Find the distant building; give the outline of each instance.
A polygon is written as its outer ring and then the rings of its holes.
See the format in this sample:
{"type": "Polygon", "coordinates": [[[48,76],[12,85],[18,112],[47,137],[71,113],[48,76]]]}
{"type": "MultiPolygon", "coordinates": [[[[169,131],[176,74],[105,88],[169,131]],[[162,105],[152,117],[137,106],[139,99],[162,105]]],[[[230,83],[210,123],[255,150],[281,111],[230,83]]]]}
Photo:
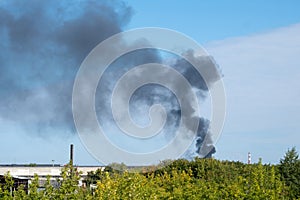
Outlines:
{"type": "MultiPolygon", "coordinates": [[[[61,178],[61,171],[63,167],[64,166],[56,165],[0,165],[0,179],[1,183],[5,183],[4,178],[4,176],[8,171],[13,178],[15,182],[14,188],[12,190],[16,189],[19,185],[23,184],[26,188],[27,189],[29,184],[30,184],[32,179],[33,179],[35,174],[37,174],[39,178],[39,184],[42,189],[48,175],[52,178],[50,180],[52,185],[55,187],[59,187],[58,186],[57,180],[61,178]]],[[[95,171],[98,169],[104,170],[105,166],[75,166],[78,170],[82,172],[81,177],[79,184],[80,185],[82,185],[82,182],[86,177],[89,171],[95,171]]]]}
{"type": "MultiPolygon", "coordinates": [[[[12,191],[22,184],[28,189],[28,185],[30,184],[32,179],[33,179],[35,174],[37,174],[39,178],[39,183],[40,189],[42,189],[47,179],[47,175],[51,177],[50,179],[51,183],[54,187],[59,187],[57,180],[61,178],[61,171],[64,166],[59,165],[55,164],[35,164],[23,165],[13,164],[11,165],[0,165],[0,179],[1,183],[5,183],[4,176],[8,171],[13,178],[15,182],[14,186],[11,191],[12,191]]],[[[81,186],[83,180],[87,177],[88,172],[95,171],[98,169],[104,170],[105,166],[75,166],[78,171],[82,172],[81,177],[79,184],[81,186]]],[[[73,165],[73,153],[74,147],[72,143],[70,146],[70,161],[73,165]]]]}

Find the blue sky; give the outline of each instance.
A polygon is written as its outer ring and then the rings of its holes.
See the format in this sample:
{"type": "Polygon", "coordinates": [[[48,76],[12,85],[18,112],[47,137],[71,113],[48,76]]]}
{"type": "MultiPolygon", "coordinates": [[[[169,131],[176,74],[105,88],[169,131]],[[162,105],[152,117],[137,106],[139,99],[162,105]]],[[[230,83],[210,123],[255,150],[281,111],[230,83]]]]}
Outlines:
{"type": "MultiPolygon", "coordinates": [[[[277,163],[287,149],[295,146],[300,151],[300,67],[300,62],[298,58],[300,54],[300,1],[188,1],[146,1],[130,0],[125,3],[133,9],[133,15],[124,26],[124,30],[143,27],[160,27],[173,29],[187,35],[203,45],[221,67],[224,76],[227,98],[227,116],[223,132],[216,146],[218,150],[214,157],[224,160],[238,160],[246,163],[247,152],[251,152],[255,163],[260,156],[267,163],[277,163]]],[[[88,154],[76,135],[55,134],[47,138],[29,135],[17,120],[8,118],[4,112],[0,117],[0,135],[2,143],[0,147],[0,163],[49,163],[53,160],[58,163],[65,163],[68,159],[68,147],[70,143],[75,143],[75,163],[82,164],[94,164],[98,162],[88,154]]],[[[37,86],[38,94],[35,98],[40,99],[45,88],[37,86]]],[[[8,85],[1,85],[3,99],[7,94],[8,85]]],[[[15,71],[9,71],[10,74],[29,73],[20,69],[15,71]]],[[[12,59],[14,54],[2,54],[0,56],[12,59]]],[[[4,48],[6,44],[3,42],[0,47],[4,48]]],[[[65,128],[55,132],[64,132],[65,128]]],[[[0,9],[0,17],[4,12],[0,9]]],[[[50,69],[49,74],[54,73],[50,69]]],[[[56,81],[55,77],[51,82],[56,81]]],[[[62,77],[58,76],[59,81],[62,77]]]]}
{"type": "Polygon", "coordinates": [[[231,37],[235,37],[254,34],[285,26],[299,22],[300,16],[298,9],[300,4],[299,1],[278,1],[274,2],[269,0],[262,2],[258,0],[250,1],[239,1],[235,0],[223,1],[200,1],[194,0],[186,2],[180,1],[175,2],[170,0],[164,1],[153,0],[152,2],[133,0],[127,2],[134,7],[134,16],[127,28],[133,28],[147,26],[158,26],[173,29],[184,33],[191,37],[203,45],[208,42],[216,40],[220,40],[231,37]]]}

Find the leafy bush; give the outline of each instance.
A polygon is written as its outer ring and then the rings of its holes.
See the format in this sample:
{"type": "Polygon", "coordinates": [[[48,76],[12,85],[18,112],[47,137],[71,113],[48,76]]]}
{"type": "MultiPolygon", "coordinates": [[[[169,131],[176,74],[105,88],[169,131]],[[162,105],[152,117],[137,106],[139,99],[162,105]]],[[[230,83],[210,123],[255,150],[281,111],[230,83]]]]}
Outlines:
{"type": "Polygon", "coordinates": [[[0,199],[26,199],[30,200],[39,199],[47,200],[54,199],[107,199],[111,200],[116,199],[216,199],[296,199],[300,197],[299,192],[299,157],[294,148],[287,152],[284,158],[280,160],[280,165],[264,165],[260,162],[255,164],[244,164],[240,162],[222,161],[211,159],[201,159],[197,158],[192,161],[180,159],[173,162],[167,161],[158,166],[151,166],[152,171],[143,170],[139,173],[129,173],[125,164],[115,165],[127,170],[123,171],[116,170],[111,166],[103,171],[89,172],[86,179],[87,187],[81,187],[78,185],[81,173],[70,163],[63,168],[59,182],[59,187],[53,187],[50,182],[50,177],[48,177],[43,190],[39,190],[39,180],[37,175],[32,180],[27,193],[22,185],[16,190],[12,192],[13,180],[9,173],[4,176],[4,183],[0,187],[0,199]],[[96,188],[90,190],[89,184],[96,184],[96,188]]]}

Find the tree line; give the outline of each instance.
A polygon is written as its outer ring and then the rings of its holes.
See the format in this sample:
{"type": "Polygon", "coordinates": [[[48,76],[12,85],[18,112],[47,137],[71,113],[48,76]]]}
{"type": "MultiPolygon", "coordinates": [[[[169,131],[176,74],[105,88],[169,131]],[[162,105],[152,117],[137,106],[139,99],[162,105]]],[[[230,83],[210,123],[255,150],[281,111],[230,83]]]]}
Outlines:
{"type": "Polygon", "coordinates": [[[58,182],[60,187],[55,187],[51,184],[49,176],[43,187],[44,189],[40,190],[39,180],[37,175],[33,178],[27,192],[21,184],[16,190],[11,191],[13,184],[13,180],[9,173],[5,175],[5,182],[0,187],[0,199],[27,199],[29,200],[42,199],[46,200],[51,199],[114,199],[300,199],[300,161],[299,156],[295,148],[287,151],[285,155],[277,165],[266,164],[262,164],[261,159],[258,163],[252,164],[246,164],[234,161],[220,161],[212,158],[206,159],[195,158],[192,162],[182,159],[171,161],[164,161],[160,165],[147,167],[138,169],[128,169],[124,164],[113,164],[107,167],[102,172],[100,169],[94,172],[89,172],[85,180],[86,188],[78,185],[81,173],[70,163],[63,168],[61,174],[61,178],[58,182]],[[132,173],[136,170],[139,172],[132,173]]]}

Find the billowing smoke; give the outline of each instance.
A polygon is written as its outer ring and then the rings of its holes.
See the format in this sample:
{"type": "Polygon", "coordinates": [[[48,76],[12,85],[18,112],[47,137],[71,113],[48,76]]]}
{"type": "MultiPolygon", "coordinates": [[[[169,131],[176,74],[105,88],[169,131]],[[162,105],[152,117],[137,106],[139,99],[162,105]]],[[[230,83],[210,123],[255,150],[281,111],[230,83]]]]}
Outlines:
{"type": "MultiPolygon", "coordinates": [[[[75,77],[81,63],[87,54],[99,43],[110,36],[123,30],[124,26],[129,22],[133,12],[129,6],[119,1],[63,1],[59,0],[47,1],[30,0],[26,1],[10,0],[2,1],[0,3],[0,46],[2,50],[0,54],[0,118],[13,121],[21,125],[30,135],[48,137],[54,134],[74,134],[75,130],[72,114],[72,89],[75,77]]],[[[134,66],[149,63],[163,63],[167,61],[173,68],[181,72],[194,88],[197,95],[201,100],[207,96],[208,87],[203,79],[187,61],[173,55],[162,54],[157,50],[148,49],[132,52],[117,59],[108,69],[99,83],[96,95],[96,109],[100,123],[104,123],[103,127],[114,133],[119,131],[113,121],[110,104],[111,94],[116,81],[127,71],[134,66]]],[[[147,113],[151,105],[159,103],[163,105],[168,113],[167,122],[164,128],[161,140],[172,137],[182,116],[178,102],[174,94],[162,86],[154,85],[147,85],[138,89],[131,98],[130,105],[131,116],[139,125],[148,124],[147,113]]],[[[194,116],[199,118],[200,122],[197,134],[197,140],[185,154],[187,158],[197,156],[204,141],[205,136],[209,133],[209,121],[199,116],[194,116]]],[[[201,62],[208,75],[208,84],[212,84],[220,78],[212,63],[212,59],[205,57],[197,57],[193,51],[186,51],[186,55],[197,62],[201,62]]],[[[215,151],[212,143],[205,142],[209,151],[207,157],[211,156],[215,151]]],[[[113,136],[112,140],[121,140],[113,136]]],[[[173,84],[178,84],[175,79],[173,84]]],[[[191,113],[195,109],[191,107],[191,113]]]]}
{"type": "Polygon", "coordinates": [[[0,2],[0,45],[1,49],[0,58],[0,82],[1,88],[0,93],[1,97],[0,106],[0,117],[17,122],[23,126],[29,134],[38,134],[46,137],[50,135],[62,132],[73,133],[75,132],[71,108],[72,89],[75,76],[80,64],[88,53],[100,42],[113,34],[120,32],[130,19],[132,14],[132,9],[120,1],[63,1],[59,0],[47,1],[32,0],[26,1],[9,0],[0,2]]]}
{"type": "MultiPolygon", "coordinates": [[[[211,157],[215,152],[214,141],[210,138],[209,125],[209,120],[199,116],[194,116],[194,109],[191,104],[187,104],[189,107],[188,117],[183,115],[178,101],[175,95],[169,90],[161,85],[153,84],[148,84],[137,89],[132,96],[129,103],[129,108],[131,116],[134,122],[141,126],[145,126],[150,124],[150,120],[148,114],[151,106],[157,104],[161,104],[165,109],[168,114],[165,126],[161,132],[164,137],[159,137],[153,138],[152,142],[144,141],[143,149],[136,149],[141,147],[137,145],[123,134],[118,134],[120,131],[116,125],[112,123],[113,117],[111,107],[111,102],[107,100],[112,98],[112,91],[120,78],[133,67],[147,63],[159,63],[171,66],[182,74],[188,80],[197,96],[200,101],[205,99],[208,94],[208,89],[210,85],[221,78],[219,69],[215,67],[213,58],[206,56],[198,56],[192,51],[185,52],[185,56],[194,61],[200,63],[206,78],[206,82],[196,69],[187,61],[180,57],[164,51],[162,57],[158,50],[146,49],[148,50],[138,50],[127,54],[119,58],[106,70],[99,83],[96,95],[96,110],[98,114],[98,118],[106,132],[112,133],[109,139],[118,145],[132,151],[141,153],[150,152],[164,145],[173,138],[176,131],[182,118],[198,118],[199,123],[196,140],[183,156],[188,159],[198,156],[205,157],[211,157]],[[129,141],[125,145],[123,141],[129,141]]],[[[176,88],[182,88],[181,82],[175,78],[172,82],[176,88]]],[[[160,78],[168,79],[167,73],[161,72],[160,78]]],[[[192,127],[187,120],[184,124],[187,129],[192,127]]],[[[135,74],[137,79],[145,74],[135,74]]],[[[125,94],[128,90],[124,89],[125,94]]]]}

